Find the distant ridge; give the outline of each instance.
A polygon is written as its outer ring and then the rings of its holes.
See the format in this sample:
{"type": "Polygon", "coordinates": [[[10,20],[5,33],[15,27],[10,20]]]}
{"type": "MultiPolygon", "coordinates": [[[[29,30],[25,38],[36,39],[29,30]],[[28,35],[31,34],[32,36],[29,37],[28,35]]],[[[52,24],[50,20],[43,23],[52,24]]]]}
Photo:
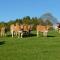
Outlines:
{"type": "Polygon", "coordinates": [[[48,20],[54,24],[58,23],[57,17],[56,19],[51,13],[46,13],[44,14],[40,17],[43,21],[48,20]]]}

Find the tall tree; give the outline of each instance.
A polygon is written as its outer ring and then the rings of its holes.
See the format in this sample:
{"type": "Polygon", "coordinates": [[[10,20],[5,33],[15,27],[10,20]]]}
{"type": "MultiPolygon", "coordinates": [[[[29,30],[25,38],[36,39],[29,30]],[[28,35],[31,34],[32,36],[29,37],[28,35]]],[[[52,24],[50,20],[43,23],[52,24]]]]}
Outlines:
{"type": "Polygon", "coordinates": [[[38,19],[37,17],[33,17],[32,20],[32,24],[35,25],[39,24],[38,19]]]}
{"type": "Polygon", "coordinates": [[[24,23],[22,24],[30,24],[30,18],[31,17],[28,16],[24,17],[22,22],[24,23]]]}
{"type": "Polygon", "coordinates": [[[17,19],[16,18],[15,23],[22,24],[22,19],[17,19]]]}

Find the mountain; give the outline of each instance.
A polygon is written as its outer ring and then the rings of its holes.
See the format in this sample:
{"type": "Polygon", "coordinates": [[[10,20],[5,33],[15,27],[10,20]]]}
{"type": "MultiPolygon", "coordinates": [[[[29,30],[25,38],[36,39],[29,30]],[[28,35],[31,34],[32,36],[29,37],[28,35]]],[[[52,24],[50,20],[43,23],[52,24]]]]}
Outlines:
{"type": "Polygon", "coordinates": [[[58,23],[58,20],[50,13],[47,13],[43,14],[40,18],[44,21],[49,20],[50,22],[54,24],[58,23]]]}

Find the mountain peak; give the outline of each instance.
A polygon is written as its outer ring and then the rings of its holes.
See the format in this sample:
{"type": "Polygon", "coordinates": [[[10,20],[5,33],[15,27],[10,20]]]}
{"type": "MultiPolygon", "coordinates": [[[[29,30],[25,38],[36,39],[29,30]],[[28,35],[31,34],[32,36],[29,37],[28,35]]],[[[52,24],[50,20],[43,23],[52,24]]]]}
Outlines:
{"type": "Polygon", "coordinates": [[[51,13],[46,13],[44,14],[40,17],[43,21],[48,20],[54,24],[58,23],[57,17],[56,19],[51,13]]]}

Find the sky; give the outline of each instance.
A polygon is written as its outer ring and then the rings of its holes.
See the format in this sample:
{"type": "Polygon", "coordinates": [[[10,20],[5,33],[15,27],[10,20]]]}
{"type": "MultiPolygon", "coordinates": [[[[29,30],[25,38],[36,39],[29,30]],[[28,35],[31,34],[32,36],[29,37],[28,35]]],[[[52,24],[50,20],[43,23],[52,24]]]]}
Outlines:
{"type": "Polygon", "coordinates": [[[35,17],[39,17],[45,13],[49,12],[50,13],[58,19],[59,22],[60,20],[60,0],[0,0],[0,23],[2,21],[6,22],[12,20],[14,20],[18,18],[22,18],[26,16],[35,17]]]}

